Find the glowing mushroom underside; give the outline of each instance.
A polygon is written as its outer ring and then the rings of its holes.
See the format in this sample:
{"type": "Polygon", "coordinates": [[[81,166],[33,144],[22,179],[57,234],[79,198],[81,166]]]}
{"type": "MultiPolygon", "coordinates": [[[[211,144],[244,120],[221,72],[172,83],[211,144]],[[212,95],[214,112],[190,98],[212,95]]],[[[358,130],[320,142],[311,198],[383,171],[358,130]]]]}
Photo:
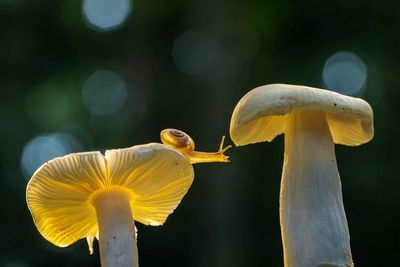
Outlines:
{"type": "Polygon", "coordinates": [[[102,266],[137,266],[137,256],[136,237],[134,227],[134,220],[147,225],[162,225],[168,217],[179,204],[193,182],[194,175],[192,166],[185,156],[179,152],[162,144],[152,143],[124,149],[109,150],[103,155],[99,152],[77,153],[54,159],[41,166],[31,178],[26,191],[27,202],[37,228],[46,239],[57,246],[66,247],[82,238],[87,238],[91,252],[93,239],[98,236],[102,266]],[[113,249],[119,250],[115,254],[113,249]]]}

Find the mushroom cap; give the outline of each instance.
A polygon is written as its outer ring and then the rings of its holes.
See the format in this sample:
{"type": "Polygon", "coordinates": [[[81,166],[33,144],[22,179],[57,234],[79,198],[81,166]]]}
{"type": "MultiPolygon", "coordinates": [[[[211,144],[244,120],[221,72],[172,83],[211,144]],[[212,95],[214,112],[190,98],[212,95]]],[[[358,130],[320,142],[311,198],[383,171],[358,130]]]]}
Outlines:
{"type": "Polygon", "coordinates": [[[373,126],[373,112],[369,104],[365,101],[361,99],[343,95],[332,91],[322,89],[296,85],[278,84],[272,84],[258,87],[248,92],[238,103],[235,108],[231,118],[230,131],[231,138],[237,146],[266,141],[271,141],[279,134],[285,133],[286,127],[286,122],[290,113],[299,110],[309,110],[320,111],[325,113],[332,136],[335,143],[351,146],[359,145],[367,142],[372,139],[374,133],[373,126]]]}
{"type": "Polygon", "coordinates": [[[93,238],[98,232],[96,211],[92,203],[92,195],[102,190],[117,189],[125,190],[131,197],[132,220],[138,221],[146,225],[161,225],[179,204],[193,182],[194,173],[192,166],[183,154],[162,144],[151,143],[144,145],[138,145],[130,148],[110,150],[106,151],[105,156],[99,152],[76,153],[56,158],[42,165],[34,174],[28,184],[26,192],[27,203],[32,215],[35,224],[42,236],[55,245],[65,247],[84,237],[93,238]]]}

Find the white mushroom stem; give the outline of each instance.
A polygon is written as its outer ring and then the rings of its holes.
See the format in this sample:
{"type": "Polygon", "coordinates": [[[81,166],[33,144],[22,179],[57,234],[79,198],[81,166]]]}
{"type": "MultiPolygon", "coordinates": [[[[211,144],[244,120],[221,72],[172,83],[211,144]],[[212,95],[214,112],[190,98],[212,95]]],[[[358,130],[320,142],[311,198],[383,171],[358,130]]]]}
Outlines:
{"type": "Polygon", "coordinates": [[[116,190],[114,191],[106,191],[96,195],[93,201],[96,211],[99,229],[99,242],[101,263],[102,267],[138,267],[138,256],[135,229],[130,206],[129,195],[123,191],[116,190]]]}
{"type": "Polygon", "coordinates": [[[284,252],[285,267],[343,267],[353,266],[350,245],[350,239],[346,217],[343,204],[341,186],[336,160],[333,141],[327,121],[323,112],[311,111],[295,111],[289,115],[285,133],[285,150],[280,197],[280,219],[284,252]]]}

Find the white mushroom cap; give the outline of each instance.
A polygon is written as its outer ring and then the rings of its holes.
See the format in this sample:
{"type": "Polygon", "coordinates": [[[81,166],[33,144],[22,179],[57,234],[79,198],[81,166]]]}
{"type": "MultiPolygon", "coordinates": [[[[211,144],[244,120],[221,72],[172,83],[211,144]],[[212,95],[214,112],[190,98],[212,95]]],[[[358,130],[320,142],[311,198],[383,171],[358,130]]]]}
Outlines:
{"type": "Polygon", "coordinates": [[[266,141],[271,141],[279,134],[285,133],[286,127],[286,122],[289,114],[298,110],[309,110],[320,111],[325,113],[332,136],[335,143],[351,146],[356,146],[367,142],[372,139],[374,133],[373,126],[373,112],[369,104],[365,101],[361,99],[343,95],[338,93],[322,89],[296,85],[278,84],[271,84],[256,88],[247,93],[239,102],[235,108],[231,120],[230,131],[231,139],[238,146],[266,141]]]}

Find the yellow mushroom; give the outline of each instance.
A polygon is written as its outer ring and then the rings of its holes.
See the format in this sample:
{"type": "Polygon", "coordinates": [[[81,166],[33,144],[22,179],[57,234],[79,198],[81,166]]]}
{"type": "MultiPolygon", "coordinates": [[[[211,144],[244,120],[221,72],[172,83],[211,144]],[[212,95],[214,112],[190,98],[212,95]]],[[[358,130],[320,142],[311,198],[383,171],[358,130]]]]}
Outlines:
{"type": "MultiPolygon", "coordinates": [[[[27,203],[36,226],[41,235],[56,246],[65,247],[70,245],[80,239],[86,238],[89,245],[89,251],[93,252],[93,239],[97,238],[99,243],[102,267],[127,267],[138,266],[138,256],[134,221],[153,226],[162,225],[178,205],[192,184],[194,173],[191,163],[186,155],[173,147],[157,143],[151,143],[123,149],[107,150],[104,155],[99,152],[89,152],[70,154],[63,157],[56,158],[42,165],[33,175],[27,186],[26,193],[27,203]]],[[[218,153],[217,161],[223,158],[228,159],[223,153],[226,149],[218,153]]]]}
{"type": "Polygon", "coordinates": [[[284,261],[286,267],[353,266],[348,227],[342,199],[341,185],[338,172],[334,148],[335,143],[351,146],[356,146],[367,142],[373,138],[373,113],[369,104],[362,99],[346,96],[326,90],[302,86],[279,84],[272,84],[259,87],[248,92],[239,102],[235,108],[231,119],[230,132],[231,137],[235,144],[239,146],[266,141],[272,141],[278,134],[285,134],[285,148],[280,197],[280,219],[284,251],[284,261]]]}

